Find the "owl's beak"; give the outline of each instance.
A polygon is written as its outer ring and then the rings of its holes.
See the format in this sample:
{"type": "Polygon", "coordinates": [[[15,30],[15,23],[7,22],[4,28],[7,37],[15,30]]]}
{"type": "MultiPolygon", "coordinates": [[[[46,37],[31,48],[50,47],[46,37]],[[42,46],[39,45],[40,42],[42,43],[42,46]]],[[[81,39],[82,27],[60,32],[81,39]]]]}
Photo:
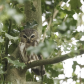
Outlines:
{"type": "Polygon", "coordinates": [[[27,43],[30,43],[30,38],[28,38],[27,41],[27,43]]]}
{"type": "Polygon", "coordinates": [[[30,38],[27,38],[27,43],[30,43],[30,38]]]}

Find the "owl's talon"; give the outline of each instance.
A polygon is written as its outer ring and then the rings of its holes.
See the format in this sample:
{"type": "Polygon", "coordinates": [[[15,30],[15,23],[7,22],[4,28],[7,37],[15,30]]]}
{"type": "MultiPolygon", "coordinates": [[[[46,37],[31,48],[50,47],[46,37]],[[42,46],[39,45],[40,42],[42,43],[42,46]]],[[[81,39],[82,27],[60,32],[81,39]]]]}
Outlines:
{"type": "Polygon", "coordinates": [[[31,64],[30,63],[34,61],[35,60],[31,60],[27,63],[31,64]]]}

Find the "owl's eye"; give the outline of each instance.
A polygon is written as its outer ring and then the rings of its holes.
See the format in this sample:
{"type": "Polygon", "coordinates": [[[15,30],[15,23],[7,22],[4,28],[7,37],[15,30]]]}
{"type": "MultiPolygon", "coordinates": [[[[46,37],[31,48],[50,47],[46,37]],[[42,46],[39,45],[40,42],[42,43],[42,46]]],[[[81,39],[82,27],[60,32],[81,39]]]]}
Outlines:
{"type": "Polygon", "coordinates": [[[31,38],[34,38],[35,36],[36,35],[32,35],[31,38]]]}
{"type": "Polygon", "coordinates": [[[27,38],[26,35],[23,35],[24,38],[27,38]]]}

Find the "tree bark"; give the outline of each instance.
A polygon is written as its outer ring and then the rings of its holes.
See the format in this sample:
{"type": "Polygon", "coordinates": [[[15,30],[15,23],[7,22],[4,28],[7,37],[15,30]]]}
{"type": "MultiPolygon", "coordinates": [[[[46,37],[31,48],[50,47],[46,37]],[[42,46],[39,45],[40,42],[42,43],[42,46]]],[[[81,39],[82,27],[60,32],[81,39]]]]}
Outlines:
{"type": "Polygon", "coordinates": [[[33,23],[31,22],[36,21],[38,25],[35,27],[33,27],[37,29],[39,35],[37,36],[41,36],[42,26],[42,21],[41,14],[42,16],[41,11],[41,0],[33,0],[33,4],[35,8],[35,11],[32,10],[31,6],[31,2],[26,2],[24,6],[25,6],[25,18],[26,22],[33,23]]]}
{"type": "MultiPolygon", "coordinates": [[[[24,4],[25,12],[24,10],[25,14],[25,19],[27,23],[28,20],[29,23],[33,23],[31,22],[35,21],[39,24],[35,27],[39,33],[39,37],[41,35],[42,25],[41,12],[41,0],[33,0],[33,4],[36,9],[36,11],[32,11],[31,8],[32,8],[31,1],[26,1],[24,4]]],[[[39,84],[41,83],[30,82],[26,82],[26,74],[25,76],[26,72],[27,69],[25,69],[23,70],[14,68],[10,69],[10,65],[8,65],[7,68],[7,74],[5,76],[5,81],[8,82],[6,81],[11,82],[13,83],[11,84],[39,84]]],[[[19,51],[18,47],[12,55],[17,59],[18,58],[16,57],[21,55],[17,52],[19,52],[18,49],[19,51]]]]}

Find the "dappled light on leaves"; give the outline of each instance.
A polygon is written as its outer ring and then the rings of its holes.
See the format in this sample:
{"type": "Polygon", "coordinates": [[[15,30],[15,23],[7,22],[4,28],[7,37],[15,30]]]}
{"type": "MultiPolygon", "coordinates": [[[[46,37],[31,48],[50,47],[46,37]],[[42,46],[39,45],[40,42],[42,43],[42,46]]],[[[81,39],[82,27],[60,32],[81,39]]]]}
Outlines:
{"type": "Polygon", "coordinates": [[[9,39],[11,40],[12,38],[14,41],[19,39],[17,38],[19,37],[14,37],[6,33],[5,32],[5,36],[9,39]]]}
{"type": "Polygon", "coordinates": [[[3,66],[4,65],[0,64],[0,74],[4,74],[5,72],[3,70],[3,66]]]}
{"type": "Polygon", "coordinates": [[[41,54],[46,58],[51,55],[56,47],[56,45],[52,42],[47,41],[44,43],[40,43],[38,46],[34,47],[29,47],[27,50],[28,53],[30,50],[31,55],[33,53],[39,54],[40,53],[41,54]]]}
{"type": "MultiPolygon", "coordinates": [[[[84,13],[83,11],[84,7],[83,2],[84,4],[84,0],[41,0],[41,1],[41,3],[39,5],[37,1],[40,1],[40,0],[1,0],[0,3],[0,84],[4,82],[4,76],[8,74],[8,71],[11,72],[12,69],[22,70],[23,71],[21,74],[18,70],[20,77],[19,79],[15,77],[18,81],[21,78],[26,78],[27,81],[33,81],[38,82],[36,81],[41,81],[41,78],[37,76],[31,71],[27,70],[25,70],[25,66],[27,69],[28,64],[26,65],[21,61],[23,60],[18,60],[21,58],[18,50],[18,53],[16,53],[15,52],[18,48],[18,43],[20,42],[19,35],[22,30],[26,28],[36,29],[40,35],[37,37],[39,37],[38,41],[38,45],[33,47],[34,46],[31,46],[26,50],[28,54],[38,54],[42,55],[43,59],[42,61],[52,58],[56,58],[57,56],[58,60],[55,62],[54,63],[56,64],[48,64],[48,63],[53,60],[49,60],[47,64],[47,60],[45,63],[45,70],[46,72],[43,78],[43,84],[83,84],[84,82],[84,77],[81,76],[83,72],[82,73],[82,69],[84,69],[84,65],[81,64],[83,59],[84,45],[84,37],[83,39],[84,33],[84,22],[83,17],[84,19],[84,13]],[[72,58],[72,65],[70,61],[68,61],[68,58],[72,58]],[[72,67],[71,68],[72,72],[68,70],[68,69],[70,69],[69,63],[72,67]],[[41,18],[41,14],[43,18],[43,22],[40,22],[41,18]],[[76,60],[74,59],[76,59],[79,54],[80,59],[76,60]],[[23,75],[24,70],[26,73],[25,72],[26,77],[23,76],[23,75]],[[67,63],[67,67],[66,65],[67,70],[66,72],[65,65],[67,63]],[[70,77],[65,74],[69,73],[70,75],[70,77]],[[15,57],[16,55],[17,54],[18,56],[18,58],[15,57]],[[66,61],[62,61],[67,59],[67,62],[66,61]],[[7,64],[11,66],[10,67],[8,66],[7,65],[7,64]],[[8,67],[9,69],[7,72],[7,69],[8,67]],[[78,73],[75,72],[78,70],[78,73]],[[40,16],[37,15],[40,14],[40,16]],[[61,61],[60,63],[60,60],[63,60],[61,61]],[[78,61],[79,61],[81,62],[79,63],[78,61]],[[79,68],[79,69],[77,68],[78,66],[79,68]],[[68,81],[71,80],[70,82],[68,81]],[[40,8],[41,6],[41,10],[40,8]],[[34,15],[34,19],[33,17],[34,15]],[[37,21],[36,19],[37,17],[37,21]],[[42,30],[42,34],[41,32],[42,30]],[[41,38],[40,36],[41,34],[41,38]],[[63,79],[62,77],[63,75],[63,79]]],[[[29,67],[35,63],[40,63],[37,61],[35,62],[31,62],[29,63],[29,67]]],[[[14,73],[12,76],[15,75],[14,73]]]]}

